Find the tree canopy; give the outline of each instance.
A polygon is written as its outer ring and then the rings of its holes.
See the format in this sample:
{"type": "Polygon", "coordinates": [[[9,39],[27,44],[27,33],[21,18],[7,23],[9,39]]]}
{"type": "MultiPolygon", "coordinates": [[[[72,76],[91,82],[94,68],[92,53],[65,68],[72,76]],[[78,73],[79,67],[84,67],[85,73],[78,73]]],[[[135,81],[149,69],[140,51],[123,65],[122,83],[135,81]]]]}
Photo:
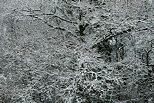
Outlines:
{"type": "Polygon", "coordinates": [[[137,103],[153,103],[154,99],[154,85],[153,81],[154,75],[154,67],[153,63],[154,59],[154,18],[154,4],[152,0],[4,0],[0,2],[0,15],[1,13],[0,22],[0,71],[0,102],[5,103],[130,103],[128,102],[137,103]]]}

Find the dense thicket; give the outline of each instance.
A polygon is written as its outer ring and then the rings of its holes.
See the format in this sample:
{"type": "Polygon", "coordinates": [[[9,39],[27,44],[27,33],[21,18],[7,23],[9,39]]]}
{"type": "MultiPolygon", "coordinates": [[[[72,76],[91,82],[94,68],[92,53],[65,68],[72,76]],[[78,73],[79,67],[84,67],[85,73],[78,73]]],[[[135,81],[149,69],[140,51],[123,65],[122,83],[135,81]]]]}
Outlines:
{"type": "Polygon", "coordinates": [[[0,52],[0,102],[5,103],[153,103],[154,101],[154,20],[154,4],[152,0],[4,0],[0,2],[0,52]]]}

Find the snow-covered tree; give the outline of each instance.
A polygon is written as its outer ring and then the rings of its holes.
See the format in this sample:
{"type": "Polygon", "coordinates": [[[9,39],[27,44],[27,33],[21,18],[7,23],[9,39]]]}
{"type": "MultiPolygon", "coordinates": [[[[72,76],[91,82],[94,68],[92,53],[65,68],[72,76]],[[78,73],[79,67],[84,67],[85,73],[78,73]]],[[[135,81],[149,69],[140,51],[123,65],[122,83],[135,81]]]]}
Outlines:
{"type": "Polygon", "coordinates": [[[153,11],[153,4],[151,0],[11,0],[7,0],[1,4],[2,12],[0,11],[2,15],[1,20],[0,47],[0,102],[9,103],[87,103],[119,103],[128,102],[151,103],[154,101],[153,96],[154,91],[153,84],[153,73],[154,71],[152,67],[147,65],[147,61],[151,62],[153,60],[152,47],[152,42],[154,38],[153,34],[154,30],[153,11]],[[148,55],[149,51],[151,54],[148,55]]]}

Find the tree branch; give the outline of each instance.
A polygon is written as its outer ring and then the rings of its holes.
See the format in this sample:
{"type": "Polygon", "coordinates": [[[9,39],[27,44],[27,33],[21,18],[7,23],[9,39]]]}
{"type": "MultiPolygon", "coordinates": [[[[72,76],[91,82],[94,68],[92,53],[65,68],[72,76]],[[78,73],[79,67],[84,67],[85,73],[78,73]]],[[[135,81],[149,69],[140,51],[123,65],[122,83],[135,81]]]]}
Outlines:
{"type": "MultiPolygon", "coordinates": [[[[78,39],[76,40],[82,41],[82,38],[81,38],[76,35],[74,35],[76,34],[71,31],[63,27],[55,26],[52,25],[45,20],[36,15],[33,14],[25,15],[23,13],[17,12],[19,13],[23,16],[28,16],[34,18],[35,18],[42,21],[44,23],[50,27],[54,29],[56,29],[68,32],[69,33],[76,38],[78,39]]],[[[49,14],[47,15],[51,15],[53,14],[49,14]]]]}
{"type": "MultiPolygon", "coordinates": [[[[64,18],[54,14],[55,13],[43,13],[39,14],[28,14],[31,16],[51,16],[61,19],[61,20],[69,23],[78,24],[78,23],[74,21],[68,20],[64,18]]],[[[21,11],[25,11],[29,13],[33,13],[33,10],[29,11],[31,10],[23,10],[21,11]]]]}

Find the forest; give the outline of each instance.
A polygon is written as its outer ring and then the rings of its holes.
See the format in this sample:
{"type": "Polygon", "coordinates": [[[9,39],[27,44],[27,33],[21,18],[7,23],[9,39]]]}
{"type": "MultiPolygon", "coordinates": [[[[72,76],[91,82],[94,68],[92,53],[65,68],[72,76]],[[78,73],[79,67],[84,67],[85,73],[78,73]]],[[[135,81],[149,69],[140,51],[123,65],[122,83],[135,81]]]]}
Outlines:
{"type": "Polygon", "coordinates": [[[0,0],[0,103],[154,103],[154,0],[0,0]]]}

